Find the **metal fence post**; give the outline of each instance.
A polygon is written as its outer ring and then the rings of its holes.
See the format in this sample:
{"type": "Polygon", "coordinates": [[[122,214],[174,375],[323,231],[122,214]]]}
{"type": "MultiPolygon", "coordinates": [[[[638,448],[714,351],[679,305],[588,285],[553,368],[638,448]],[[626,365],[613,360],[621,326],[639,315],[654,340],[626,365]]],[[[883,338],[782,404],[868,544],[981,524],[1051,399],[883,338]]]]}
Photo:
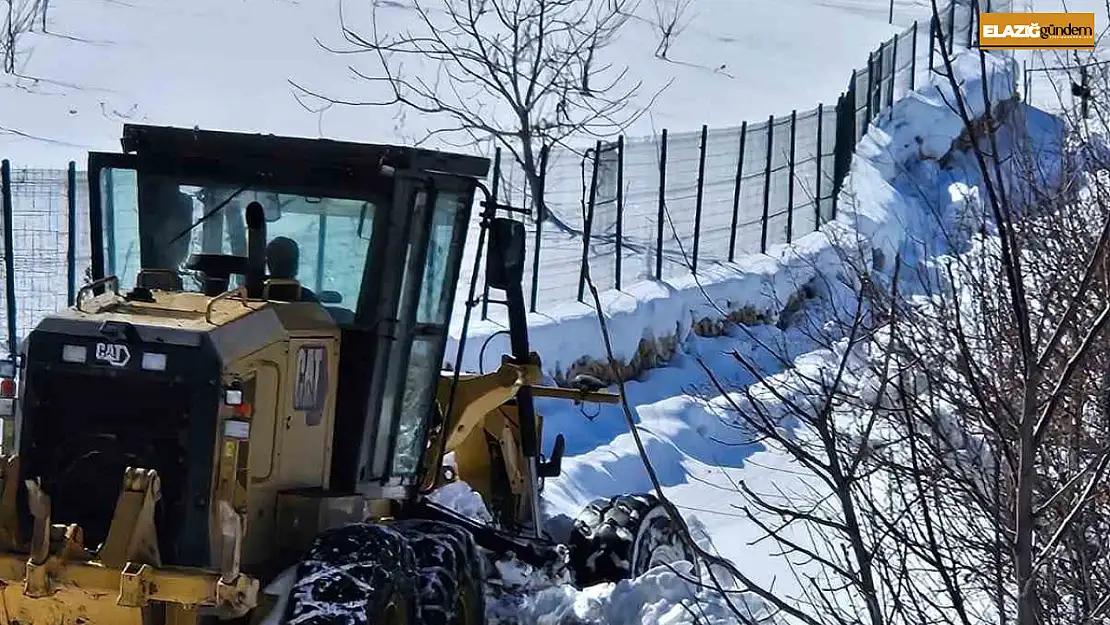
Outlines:
{"type": "Polygon", "coordinates": [[[76,258],[77,236],[77,186],[76,165],[75,161],[70,161],[67,170],[67,248],[66,252],[67,274],[67,306],[73,306],[75,302],[76,284],[76,258]]]}
{"type": "Polygon", "coordinates": [[[594,150],[594,160],[588,199],[586,214],[584,218],[583,241],[577,297],[579,302],[583,302],[586,282],[587,266],[589,259],[590,240],[592,235],[592,224],[595,210],[597,189],[598,172],[601,156],[602,142],[597,140],[594,150]]]}
{"type": "Polygon", "coordinates": [[[790,141],[788,167],[788,173],[789,180],[787,190],[787,208],[786,243],[792,242],[793,226],[794,193],[795,173],[796,141],[796,125],[797,117],[796,110],[792,110],[790,121],[790,141]]]}
{"type": "Polygon", "coordinates": [[[537,211],[537,216],[535,225],[536,229],[533,250],[533,269],[531,287],[530,310],[536,312],[538,297],[538,287],[539,281],[543,220],[540,216],[546,216],[547,212],[545,201],[546,193],[547,170],[550,145],[542,145],[540,155],[540,174],[539,195],[536,199],[537,211]]]}
{"type": "Polygon", "coordinates": [[[968,23],[968,41],[967,45],[970,49],[975,42],[975,34],[976,30],[975,25],[978,13],[978,4],[977,0],[971,0],[970,13],[968,23]]]}
{"type": "MultiPolygon", "coordinates": [[[[495,151],[493,178],[491,182],[491,199],[496,204],[498,199],[501,171],[501,160],[502,152],[499,146],[495,151]]],[[[483,278],[483,293],[481,315],[482,320],[488,320],[489,288],[488,284],[483,278]]]]}
{"type": "Polygon", "coordinates": [[[13,240],[13,206],[11,172],[11,166],[9,160],[5,159],[0,162],[0,194],[2,207],[5,278],[5,296],[9,355],[14,363],[19,352],[16,335],[17,331],[17,311],[15,294],[13,240]]]}
{"type": "Polygon", "coordinates": [[[896,35],[892,40],[890,71],[890,90],[887,99],[886,108],[890,109],[893,105],[898,70],[897,57],[897,51],[900,37],[896,35]]]}
{"type": "Polygon", "coordinates": [[[774,129],[774,115],[768,117],[767,132],[767,145],[764,176],[763,207],[761,223],[761,242],[760,253],[765,253],[767,248],[768,223],[769,219],[769,204],[771,183],[774,129]]]}
{"type": "Polygon", "coordinates": [[[867,81],[865,107],[865,118],[868,125],[872,118],[873,92],[874,60],[874,52],[870,52],[867,63],[867,81]]]}
{"type": "Polygon", "coordinates": [[[916,84],[916,59],[918,32],[918,21],[915,20],[912,27],[911,54],[909,81],[909,91],[911,92],[915,90],[916,84]]]}
{"type": "Polygon", "coordinates": [[[815,214],[815,230],[820,228],[821,224],[821,199],[822,176],[823,146],[823,103],[819,103],[817,110],[816,145],[816,154],[817,152],[816,167],[815,196],[814,208],[815,214]]]}
{"type": "Polygon", "coordinates": [[[741,127],[740,136],[738,161],[736,169],[734,189],[728,258],[729,262],[733,261],[735,257],[735,251],[741,195],[741,190],[746,142],[747,126],[747,122],[743,121],[741,127]]]}
{"type": "Polygon", "coordinates": [[[663,129],[662,133],[660,150],[659,171],[659,178],[656,243],[657,243],[656,256],[656,279],[661,281],[662,277],[663,242],[665,207],[666,167],[667,157],[667,141],[668,133],[667,129],[663,129]]]}
{"type": "Polygon", "coordinates": [[[625,138],[622,134],[618,139],[616,204],[616,245],[615,268],[615,290],[620,290],[622,286],[623,233],[624,185],[623,175],[625,142],[625,138]]]}
{"type": "Polygon", "coordinates": [[[848,91],[842,95],[838,101],[836,113],[836,131],[834,149],[834,164],[832,198],[832,217],[836,217],[839,194],[844,180],[849,172],[856,142],[856,96],[855,82],[854,78],[848,91]]]}
{"type": "Polygon", "coordinates": [[[873,89],[869,89],[869,98],[874,98],[874,103],[870,109],[869,122],[879,115],[882,111],[883,107],[883,102],[882,93],[884,66],[883,60],[885,43],[879,46],[878,52],[875,56],[875,77],[869,81],[873,89]]]}
{"type": "Polygon", "coordinates": [[[697,183],[695,211],[695,220],[694,227],[691,271],[696,274],[698,262],[704,191],[704,185],[707,143],[707,138],[708,126],[703,124],[701,130],[699,154],[699,165],[697,183]]]}
{"type": "MultiPolygon", "coordinates": [[[[854,133],[858,117],[858,102],[856,97],[858,78],[858,70],[852,69],[848,90],[842,94],[838,99],[837,111],[838,116],[850,114],[852,127],[854,133]],[[847,104],[847,99],[846,94],[851,94],[850,110],[841,110],[842,104],[847,104]]],[[[842,123],[838,120],[838,127],[842,123]]]]}
{"type": "Polygon", "coordinates": [[[1028,68],[1028,62],[1024,60],[1022,61],[1023,71],[1023,75],[1022,79],[1023,83],[1022,87],[1023,89],[1023,100],[1028,102],[1030,89],[1030,72],[1028,68]]]}
{"type": "Polygon", "coordinates": [[[953,49],[955,23],[955,14],[956,0],[950,0],[949,9],[949,14],[948,18],[949,22],[949,33],[947,39],[946,46],[951,56],[953,49]]]}
{"type": "Polygon", "coordinates": [[[936,15],[935,15],[930,18],[929,41],[929,69],[930,74],[934,68],[934,57],[937,21],[938,19],[936,15]]]}

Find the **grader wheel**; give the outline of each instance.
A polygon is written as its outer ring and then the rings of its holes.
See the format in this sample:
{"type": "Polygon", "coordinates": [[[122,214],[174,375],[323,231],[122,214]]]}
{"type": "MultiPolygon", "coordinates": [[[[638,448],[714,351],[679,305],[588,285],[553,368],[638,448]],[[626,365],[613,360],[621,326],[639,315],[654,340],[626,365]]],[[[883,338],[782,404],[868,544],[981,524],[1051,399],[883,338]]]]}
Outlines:
{"type": "Polygon", "coordinates": [[[414,519],[398,522],[396,528],[405,535],[415,554],[417,571],[420,623],[430,625],[477,625],[485,622],[485,597],[483,591],[484,569],[474,539],[465,529],[439,521],[414,519]]]}
{"type": "Polygon", "coordinates": [[[367,623],[397,625],[415,625],[420,622],[415,585],[416,561],[414,551],[403,534],[387,526],[370,523],[355,523],[333,529],[318,536],[306,556],[298,566],[297,577],[289,597],[284,622],[289,625],[361,625],[367,623]]]}
{"type": "Polygon", "coordinates": [[[570,539],[570,564],[579,587],[634,578],[657,566],[669,566],[685,561],[693,565],[692,577],[698,578],[697,555],[687,543],[688,530],[677,511],[667,509],[666,505],[651,494],[617,496],[611,499],[600,499],[590,503],[576,519],[570,539]]]}

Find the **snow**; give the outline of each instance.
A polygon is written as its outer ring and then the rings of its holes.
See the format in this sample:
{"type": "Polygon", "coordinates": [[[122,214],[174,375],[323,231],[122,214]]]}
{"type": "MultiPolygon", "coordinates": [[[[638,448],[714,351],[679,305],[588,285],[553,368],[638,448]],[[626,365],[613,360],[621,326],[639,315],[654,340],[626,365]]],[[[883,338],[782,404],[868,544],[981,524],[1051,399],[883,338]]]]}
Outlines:
{"type": "MultiPolygon", "coordinates": [[[[553,625],[565,623],[642,623],[646,625],[666,625],[680,623],[732,624],[737,621],[731,607],[714,591],[702,589],[676,572],[657,568],[633,580],[628,580],[615,584],[602,584],[578,591],[566,585],[549,587],[526,595],[523,601],[506,606],[498,605],[487,611],[491,623],[535,623],[539,625],[553,625]]],[[[740,612],[757,623],[767,618],[767,611],[760,606],[738,601],[740,612]]]]}
{"type": "Polygon", "coordinates": [[[491,522],[493,518],[480,495],[468,486],[465,482],[457,481],[439,488],[428,497],[431,501],[454,511],[470,519],[485,523],[491,522]]]}
{"type": "MultiPolygon", "coordinates": [[[[804,251],[824,259],[815,271],[823,296],[806,304],[806,315],[813,324],[797,323],[781,329],[771,324],[732,330],[727,337],[707,338],[685,334],[680,352],[668,367],[648,371],[625,387],[650,459],[668,495],[690,519],[698,519],[706,528],[718,552],[739,565],[752,580],[791,597],[805,594],[789,560],[757,540],[763,533],[746,518],[739,483],[763,496],[783,501],[809,501],[817,491],[812,476],[778,448],[751,441],[719,392],[712,388],[696,358],[727,383],[731,401],[743,402],[744,388],[759,393],[753,377],[730,355],[734,350],[746,356],[776,388],[798,390],[799,380],[814,379],[840,356],[814,346],[812,328],[829,319],[849,287],[838,280],[837,256],[808,241],[804,251]]],[[[970,191],[960,171],[941,172],[935,162],[961,131],[945,101],[953,101],[947,84],[924,86],[871,128],[855,158],[843,194],[853,198],[854,206],[841,212],[837,224],[823,231],[826,250],[836,247],[870,261],[913,248],[935,231],[920,203],[932,194],[947,194],[953,201],[970,191]]],[[[592,419],[558,402],[544,400],[539,407],[545,418],[545,439],[561,431],[567,436],[569,457],[564,459],[562,476],[547,483],[544,498],[548,514],[574,516],[590,499],[652,488],[618,407],[604,406],[592,419]]],[[[659,309],[649,304],[640,309],[628,305],[610,325],[620,327],[619,334],[636,338],[636,328],[664,327],[680,321],[676,316],[658,320],[659,309]]],[[[1046,147],[1060,138],[1061,122],[1031,109],[1022,110],[1026,127],[1011,130],[1015,138],[1029,135],[1046,147]]],[[[988,65],[988,84],[994,105],[1013,94],[1015,66],[1007,60],[992,57],[988,65]]],[[[977,57],[967,54],[956,60],[973,116],[983,112],[977,57]]],[[[749,291],[721,291],[747,304],[771,311],[781,310],[778,298],[754,288],[749,291]]],[[[540,343],[544,328],[533,331],[534,345],[550,361],[570,362],[579,352],[563,351],[562,342],[540,343]]],[[[764,276],[791,275],[796,265],[767,260],[764,276]]],[[[603,356],[602,348],[575,337],[567,349],[603,356]]],[[[777,401],[763,392],[764,408],[773,409],[777,401]]],[[[797,284],[798,277],[782,278],[785,284],[797,284]]],[[[563,332],[563,340],[580,332],[563,332]]]]}
{"type": "MultiPolygon", "coordinates": [[[[487,590],[487,619],[490,624],[535,623],[539,625],[553,625],[565,623],[641,623],[652,625],[692,622],[722,624],[734,623],[733,606],[757,622],[767,619],[767,609],[758,601],[737,593],[727,599],[718,592],[704,585],[713,583],[707,577],[702,583],[690,577],[692,568],[687,563],[677,563],[673,569],[658,567],[635,579],[598,585],[579,590],[572,586],[567,578],[556,578],[515,559],[502,558],[493,562],[496,572],[487,590]]],[[[431,497],[434,501],[469,517],[481,520],[490,516],[478,495],[462,482],[454,482],[435,491],[431,497]]],[[[704,546],[712,546],[698,523],[691,528],[696,540],[704,546]]],[[[286,592],[286,586],[276,582],[267,592],[275,594],[286,592]]]]}
{"type": "MultiPolygon", "coordinates": [[[[644,281],[633,284],[620,291],[613,290],[602,292],[601,297],[616,357],[627,360],[634,355],[641,339],[677,335],[680,340],[688,335],[694,322],[706,317],[720,318],[720,311],[737,312],[747,307],[752,314],[763,315],[774,321],[790,297],[817,274],[817,268],[835,261],[835,253],[822,233],[814,233],[800,239],[793,245],[768,250],[768,254],[743,257],[733,264],[708,266],[696,276],[690,274],[663,281],[644,281]]],[[[569,301],[530,315],[529,324],[532,345],[542,355],[545,372],[552,374],[562,371],[582,357],[602,358],[606,352],[594,308],[585,304],[569,301]]],[[[508,351],[508,336],[494,334],[507,328],[507,323],[492,315],[489,321],[471,321],[463,368],[470,370],[490,370],[496,367],[501,354],[508,351]],[[488,340],[483,361],[479,361],[481,346],[488,340]]],[[[452,355],[457,351],[457,338],[448,344],[447,354],[452,355]]]]}
{"type": "MultiPolygon", "coordinates": [[[[340,26],[340,6],[349,25],[364,35],[370,31],[366,1],[307,2],[299,0],[197,0],[183,4],[151,0],[68,0],[50,4],[47,34],[35,32],[20,38],[19,80],[0,80],[3,118],[0,122],[0,153],[22,167],[62,168],[71,159],[82,162],[87,149],[115,151],[123,121],[380,142],[404,141],[424,133],[424,121],[387,108],[335,107],[314,114],[319,102],[298,100],[289,81],[334,97],[368,100],[379,95],[347,69],[349,64],[374,75],[372,59],[330,54],[314,41],[345,49],[340,26]]],[[[667,126],[689,131],[704,123],[719,127],[815,104],[815,99],[834,99],[845,86],[848,74],[875,46],[927,11],[920,2],[898,5],[896,25],[886,24],[886,1],[740,0],[698,0],[671,52],[672,63],[654,59],[655,36],[645,17],[652,14],[648,1],[609,53],[645,80],[639,103],[646,103],[667,81],[674,81],[629,132],[634,136],[667,126]],[[789,54],[769,54],[785,41],[793,42],[789,54]]],[[[413,16],[381,2],[380,28],[396,31],[410,26],[413,16]]]]}

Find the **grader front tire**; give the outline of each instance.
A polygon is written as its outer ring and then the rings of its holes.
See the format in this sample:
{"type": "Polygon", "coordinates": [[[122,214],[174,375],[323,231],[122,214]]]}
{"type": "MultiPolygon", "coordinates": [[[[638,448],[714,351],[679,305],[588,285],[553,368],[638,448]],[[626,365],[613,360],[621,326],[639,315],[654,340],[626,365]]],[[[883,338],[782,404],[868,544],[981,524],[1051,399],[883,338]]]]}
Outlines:
{"type": "Polygon", "coordinates": [[[415,519],[397,522],[397,529],[405,535],[415,554],[418,584],[420,623],[430,625],[477,625],[485,623],[485,606],[483,561],[480,557],[473,537],[463,528],[439,521],[415,519]]]}
{"type": "Polygon", "coordinates": [[[391,527],[372,523],[355,523],[329,530],[317,537],[307,554],[298,566],[296,581],[291,589],[284,620],[285,625],[362,625],[366,623],[396,625],[416,625],[419,621],[416,589],[413,582],[416,577],[416,557],[405,536],[391,527]]]}
{"type": "Polygon", "coordinates": [[[692,577],[698,576],[697,555],[688,542],[688,529],[678,512],[651,494],[637,494],[594,500],[576,518],[570,541],[570,564],[578,586],[582,587],[634,578],[657,566],[670,566],[686,560],[693,566],[692,577]]]}

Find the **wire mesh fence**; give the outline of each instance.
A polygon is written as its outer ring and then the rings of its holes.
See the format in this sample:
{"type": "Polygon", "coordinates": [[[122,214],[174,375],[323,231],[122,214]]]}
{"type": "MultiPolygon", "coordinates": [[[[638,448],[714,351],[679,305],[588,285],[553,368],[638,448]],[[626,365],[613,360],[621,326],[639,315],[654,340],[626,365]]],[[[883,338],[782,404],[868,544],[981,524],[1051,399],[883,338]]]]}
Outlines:
{"type": "Polygon", "coordinates": [[[1089,104],[1104,99],[1110,80],[1110,61],[1091,58],[1069,58],[1064,52],[1051,55],[1038,55],[1023,62],[1021,93],[1024,100],[1042,109],[1066,116],[1076,120],[1089,119],[1094,115],[1089,104]]]}
{"type": "Polygon", "coordinates": [[[89,233],[86,220],[88,197],[83,172],[78,172],[74,162],[65,170],[13,169],[5,159],[0,177],[2,181],[4,250],[8,250],[0,267],[5,286],[2,301],[5,335],[1,351],[9,354],[18,353],[19,342],[45,316],[69,305],[75,297],[75,290],[82,280],[76,273],[78,267],[87,267],[89,263],[89,233]]]}
{"type": "Polygon", "coordinates": [[[592,279],[600,289],[619,289],[638,280],[674,278],[714,263],[728,263],[745,254],[760,253],[814,231],[835,215],[838,187],[847,173],[855,146],[871,124],[942,65],[938,42],[942,38],[948,51],[976,45],[979,10],[1012,11],[1012,0],[957,0],[940,6],[939,19],[917,22],[870,53],[865,65],[852,72],[846,90],[836,102],[723,129],[702,128],[700,132],[672,133],[665,129],[655,137],[621,139],[581,149],[557,148],[545,154],[537,178],[542,181],[542,199],[527,193],[526,174],[517,163],[496,158],[492,187],[500,190],[499,202],[523,202],[546,219],[525,219],[533,240],[526,264],[533,312],[568,301],[589,302],[584,296],[583,265],[588,261],[592,279]]]}
{"type": "MultiPolygon", "coordinates": [[[[921,82],[940,62],[937,41],[942,35],[950,49],[975,45],[978,10],[1012,11],[1012,0],[956,0],[941,6],[939,19],[917,23],[879,46],[849,78],[846,90],[834,103],[742,123],[735,127],[676,133],[595,143],[582,149],[561,148],[542,151],[538,174],[530,180],[521,167],[497,153],[488,185],[501,203],[535,208],[525,222],[532,242],[527,247],[525,291],[534,312],[569,301],[587,302],[583,268],[588,261],[593,282],[601,289],[622,289],[639,280],[665,280],[794,241],[835,217],[837,194],[857,142],[871,123],[921,82]]],[[[43,316],[71,304],[91,265],[86,174],[71,163],[68,170],[3,169],[3,200],[4,263],[0,263],[0,310],[6,335],[2,350],[17,354],[19,342],[43,316]]],[[[468,290],[475,252],[472,237],[460,278],[460,289],[468,290]]],[[[489,295],[482,283],[483,263],[479,261],[479,294],[489,295]]],[[[467,304],[465,291],[456,298],[457,307],[467,304]]]]}

